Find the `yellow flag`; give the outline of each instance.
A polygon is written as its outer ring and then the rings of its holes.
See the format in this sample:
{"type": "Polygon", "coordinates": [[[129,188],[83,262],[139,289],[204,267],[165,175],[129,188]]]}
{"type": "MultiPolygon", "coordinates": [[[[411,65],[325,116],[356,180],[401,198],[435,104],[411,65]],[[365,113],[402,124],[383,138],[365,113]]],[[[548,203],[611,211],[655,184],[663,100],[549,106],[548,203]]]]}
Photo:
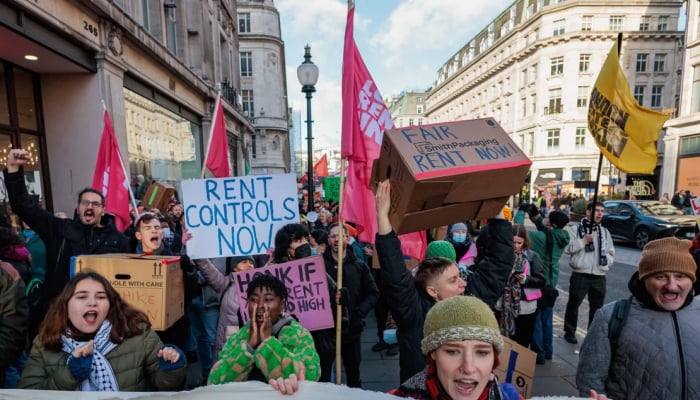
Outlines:
{"type": "Polygon", "coordinates": [[[589,129],[601,151],[609,161],[622,171],[629,173],[640,173],[649,174],[653,173],[657,163],[656,141],[658,140],[658,133],[669,116],[640,106],[630,92],[629,84],[619,64],[617,40],[609,53],[594,86],[589,103],[588,118],[589,129]]]}

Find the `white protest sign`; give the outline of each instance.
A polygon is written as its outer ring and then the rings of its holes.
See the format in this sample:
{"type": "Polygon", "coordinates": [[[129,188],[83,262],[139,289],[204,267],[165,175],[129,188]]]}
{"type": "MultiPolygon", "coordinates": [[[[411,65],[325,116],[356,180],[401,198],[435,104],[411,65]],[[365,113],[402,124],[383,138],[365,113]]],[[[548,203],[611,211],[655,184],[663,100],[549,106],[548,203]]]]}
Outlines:
{"type": "Polygon", "coordinates": [[[274,244],[274,237],[279,228],[287,224],[299,222],[296,182],[294,174],[277,174],[191,180],[182,181],[182,191],[185,210],[184,215],[187,228],[193,237],[187,242],[187,255],[194,259],[224,257],[242,255],[265,254],[274,244]]]}

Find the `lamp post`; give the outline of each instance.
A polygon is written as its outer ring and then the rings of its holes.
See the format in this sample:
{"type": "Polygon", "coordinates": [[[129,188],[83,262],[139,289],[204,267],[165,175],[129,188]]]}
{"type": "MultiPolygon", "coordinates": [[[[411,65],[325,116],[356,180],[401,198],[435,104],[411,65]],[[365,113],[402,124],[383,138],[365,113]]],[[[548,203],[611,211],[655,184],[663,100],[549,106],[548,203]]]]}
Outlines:
{"type": "Polygon", "coordinates": [[[310,211],[314,200],[313,162],[312,133],[311,100],[313,91],[315,93],[315,84],[317,83],[319,72],[318,68],[311,60],[310,46],[307,44],[305,48],[304,62],[297,68],[297,73],[298,79],[302,87],[301,91],[306,94],[307,108],[307,120],[306,118],[307,130],[308,162],[307,180],[308,179],[308,203],[307,211],[310,211]]]}

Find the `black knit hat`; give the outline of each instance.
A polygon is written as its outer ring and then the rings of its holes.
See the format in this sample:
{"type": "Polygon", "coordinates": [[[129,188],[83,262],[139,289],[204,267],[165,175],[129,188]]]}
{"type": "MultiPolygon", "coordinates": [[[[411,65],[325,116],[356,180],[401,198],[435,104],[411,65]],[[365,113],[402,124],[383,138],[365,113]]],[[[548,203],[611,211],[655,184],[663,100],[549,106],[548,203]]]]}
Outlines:
{"type": "Polygon", "coordinates": [[[560,211],[551,211],[549,214],[549,221],[552,227],[559,229],[564,228],[569,223],[569,219],[567,215],[560,211]]]}

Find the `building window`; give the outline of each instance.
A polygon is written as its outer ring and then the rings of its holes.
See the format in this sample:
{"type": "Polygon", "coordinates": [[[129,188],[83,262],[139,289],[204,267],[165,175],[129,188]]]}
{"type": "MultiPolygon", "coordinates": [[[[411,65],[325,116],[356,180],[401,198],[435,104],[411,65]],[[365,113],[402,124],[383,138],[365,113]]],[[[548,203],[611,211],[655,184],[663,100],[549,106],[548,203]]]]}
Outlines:
{"type": "Polygon", "coordinates": [[[560,133],[560,129],[548,129],[547,132],[547,150],[549,151],[558,150],[559,146],[560,133]]]}
{"type": "Polygon", "coordinates": [[[414,126],[414,120],[413,118],[409,118],[409,126],[414,126]]]}
{"type": "Polygon", "coordinates": [[[554,114],[562,112],[561,88],[557,88],[549,90],[549,104],[545,113],[546,114],[554,114]]]}
{"type": "Polygon", "coordinates": [[[150,26],[149,17],[148,0],[141,0],[141,6],[142,16],[143,26],[147,32],[148,31],[149,31],[150,26]]]}
{"type": "Polygon", "coordinates": [[[652,87],[651,102],[650,106],[653,107],[661,107],[661,105],[663,86],[661,85],[655,85],[652,87]]]}
{"type": "Polygon", "coordinates": [[[650,26],[650,20],[651,20],[650,16],[648,16],[644,15],[646,16],[641,16],[641,18],[639,28],[640,31],[648,31],[650,26]]]}
{"type": "Polygon", "coordinates": [[[536,99],[536,94],[532,94],[530,97],[531,99],[530,106],[530,110],[529,115],[532,115],[536,113],[537,100],[536,99]]]}
{"type": "Polygon", "coordinates": [[[177,54],[177,28],[176,7],[166,7],[165,10],[166,22],[165,20],[167,47],[173,54],[177,54]]]}
{"type": "Polygon", "coordinates": [[[422,97],[416,97],[416,102],[418,103],[422,103],[423,100],[422,97]]]}
{"type": "Polygon", "coordinates": [[[643,106],[643,101],[645,89],[645,86],[641,85],[636,85],[634,88],[634,97],[637,102],[640,106],[643,106]]]}
{"type": "Polygon", "coordinates": [[[624,17],[622,16],[616,15],[618,16],[610,16],[609,19],[609,30],[614,31],[621,31],[623,27],[624,17]]]}
{"type": "Polygon", "coordinates": [[[592,27],[592,16],[590,15],[585,15],[582,17],[581,30],[584,31],[591,31],[592,27]]]}
{"type": "Polygon", "coordinates": [[[423,122],[422,124],[423,119],[421,118],[419,118],[418,121],[418,126],[422,126],[423,122]]]}
{"type": "Polygon", "coordinates": [[[251,138],[251,155],[253,159],[256,159],[257,157],[257,140],[256,138],[259,133],[259,130],[256,129],[254,133],[251,138]]]}
{"type": "Polygon", "coordinates": [[[589,181],[590,179],[590,171],[589,169],[577,168],[573,168],[572,171],[572,180],[577,181],[589,181]]]}
{"type": "Polygon", "coordinates": [[[522,117],[528,116],[527,115],[527,99],[525,98],[521,98],[521,103],[522,117]]]}
{"type": "Polygon", "coordinates": [[[551,59],[551,63],[550,76],[557,76],[563,74],[564,60],[564,56],[559,56],[561,57],[555,57],[551,59]]]}
{"type": "Polygon", "coordinates": [[[238,25],[239,33],[247,33],[251,32],[250,19],[250,13],[238,13],[238,25]]]}
{"type": "Polygon", "coordinates": [[[564,18],[559,20],[553,21],[553,36],[561,35],[565,33],[565,22],[564,18]]]}
{"type": "Polygon", "coordinates": [[[240,77],[249,77],[253,76],[252,61],[252,52],[244,51],[246,52],[240,52],[240,77]]]}
{"type": "Polygon", "coordinates": [[[585,140],[587,132],[587,128],[585,127],[577,127],[576,129],[575,144],[576,149],[581,149],[585,147],[585,140]]]}
{"type": "Polygon", "coordinates": [[[533,82],[537,82],[538,74],[538,64],[536,63],[531,67],[532,71],[532,80],[533,82]]]}
{"type": "Polygon", "coordinates": [[[249,118],[253,118],[255,116],[254,111],[254,99],[253,90],[249,89],[243,89],[241,91],[242,105],[243,113],[249,117],[249,118]]]}
{"type": "Polygon", "coordinates": [[[669,17],[667,16],[659,16],[657,30],[660,31],[664,31],[668,30],[668,25],[669,17]]]}
{"type": "Polygon", "coordinates": [[[579,72],[581,73],[585,73],[589,72],[591,54],[580,54],[579,61],[579,72]]]}
{"type": "Polygon", "coordinates": [[[416,113],[418,114],[422,114],[423,112],[423,106],[421,105],[417,105],[416,108],[416,113]]]}
{"type": "Polygon", "coordinates": [[[638,55],[637,53],[636,68],[636,72],[646,72],[647,68],[647,64],[648,54],[646,53],[639,53],[638,55]]]}
{"type": "Polygon", "coordinates": [[[528,156],[532,156],[534,151],[534,132],[528,132],[527,137],[528,135],[528,138],[525,151],[528,156]]]}
{"type": "Polygon", "coordinates": [[[693,67],[694,71],[692,87],[691,108],[691,112],[695,113],[700,112],[700,64],[693,67]]]}
{"type": "Polygon", "coordinates": [[[664,72],[665,66],[665,64],[666,54],[655,54],[654,59],[654,72],[664,72]]]}
{"type": "Polygon", "coordinates": [[[589,86],[578,86],[578,90],[577,105],[578,108],[584,108],[588,106],[588,99],[590,94],[590,90],[589,86]]]}
{"type": "Polygon", "coordinates": [[[522,86],[526,86],[528,83],[528,71],[527,69],[523,69],[521,73],[522,86]]]}

